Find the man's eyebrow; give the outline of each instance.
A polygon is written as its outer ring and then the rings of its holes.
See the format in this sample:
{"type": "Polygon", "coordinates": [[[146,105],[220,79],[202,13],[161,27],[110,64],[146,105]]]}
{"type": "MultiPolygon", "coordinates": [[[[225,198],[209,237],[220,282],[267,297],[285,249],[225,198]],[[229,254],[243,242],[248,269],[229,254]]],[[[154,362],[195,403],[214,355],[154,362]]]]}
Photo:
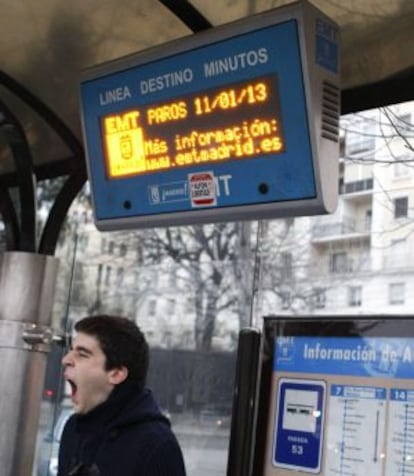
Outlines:
{"type": "Polygon", "coordinates": [[[85,347],[81,346],[76,346],[71,349],[76,351],[85,353],[89,355],[92,355],[93,353],[92,351],[85,347]]]}

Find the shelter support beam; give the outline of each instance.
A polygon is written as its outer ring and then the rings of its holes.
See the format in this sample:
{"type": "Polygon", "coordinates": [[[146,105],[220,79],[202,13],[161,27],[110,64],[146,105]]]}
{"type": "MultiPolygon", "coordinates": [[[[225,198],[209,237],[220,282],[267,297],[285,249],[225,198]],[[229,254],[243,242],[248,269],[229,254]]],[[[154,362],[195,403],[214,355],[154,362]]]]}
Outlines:
{"type": "Polygon", "coordinates": [[[192,3],[186,0],[182,0],[178,1],[174,0],[158,0],[167,8],[189,28],[194,32],[199,32],[211,28],[213,25],[196,9],[192,3]]]}
{"type": "Polygon", "coordinates": [[[86,181],[86,171],[83,146],[73,133],[58,116],[38,98],[6,73],[0,70],[0,83],[23,101],[48,124],[68,147],[73,155],[66,161],[71,164],[67,169],[69,176],[56,198],[45,227],[42,231],[39,248],[36,245],[36,179],[43,178],[34,165],[24,130],[19,121],[4,103],[0,100],[0,129],[4,134],[12,152],[16,167],[16,173],[11,175],[8,180],[1,181],[4,190],[0,195],[0,211],[4,220],[6,231],[6,242],[7,250],[18,250],[30,252],[38,251],[42,254],[54,255],[60,231],[70,206],[86,181]],[[8,187],[17,186],[19,191],[20,205],[20,226],[15,207],[10,197],[8,187]]]}
{"type": "Polygon", "coordinates": [[[0,271],[0,360],[2,364],[2,371],[0,375],[0,386],[2,393],[0,400],[0,456],[2,476],[31,476],[39,421],[41,396],[44,383],[47,353],[53,340],[50,325],[58,262],[55,257],[23,252],[8,252],[3,255],[0,271]]]}

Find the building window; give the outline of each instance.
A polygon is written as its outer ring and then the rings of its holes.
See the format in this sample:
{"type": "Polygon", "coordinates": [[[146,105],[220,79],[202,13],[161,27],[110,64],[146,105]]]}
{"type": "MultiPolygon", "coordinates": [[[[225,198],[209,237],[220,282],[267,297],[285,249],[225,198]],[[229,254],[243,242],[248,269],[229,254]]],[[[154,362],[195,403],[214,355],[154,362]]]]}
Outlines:
{"type": "Polygon", "coordinates": [[[126,256],[127,252],[127,245],[125,243],[121,243],[119,247],[119,255],[122,257],[126,256]]]}
{"type": "Polygon", "coordinates": [[[105,269],[105,276],[104,281],[105,285],[109,285],[110,284],[111,276],[111,266],[107,265],[105,269]]]}
{"type": "Polygon", "coordinates": [[[330,256],[330,269],[331,273],[337,274],[344,273],[348,271],[350,271],[350,263],[346,252],[338,252],[336,253],[332,253],[330,256]]]}
{"type": "Polygon", "coordinates": [[[371,227],[372,219],[372,211],[371,209],[367,209],[365,212],[365,226],[364,231],[370,231],[371,227]]]}
{"type": "Polygon", "coordinates": [[[117,272],[117,286],[119,286],[123,284],[124,276],[124,268],[122,267],[118,267],[117,272]]]}
{"type": "Polygon", "coordinates": [[[156,300],[152,299],[148,302],[148,315],[151,316],[155,316],[156,314],[156,310],[157,304],[156,300]]]}
{"type": "Polygon", "coordinates": [[[169,298],[167,302],[168,310],[168,312],[170,316],[174,314],[175,314],[176,308],[176,300],[172,298],[169,298]]]}
{"type": "Polygon", "coordinates": [[[391,283],[389,286],[389,304],[391,305],[395,305],[404,304],[405,300],[405,283],[391,283]]]}
{"type": "Polygon", "coordinates": [[[113,254],[115,245],[113,241],[110,241],[108,244],[108,248],[107,253],[109,254],[113,254]]]}
{"type": "Polygon", "coordinates": [[[351,307],[360,307],[362,304],[362,286],[350,286],[348,289],[348,305],[351,307]]]}
{"type": "Polygon", "coordinates": [[[99,263],[97,269],[97,284],[98,288],[100,286],[102,282],[103,268],[103,264],[101,263],[99,263]]]}
{"type": "Polygon", "coordinates": [[[291,305],[291,295],[289,291],[285,291],[287,292],[281,292],[280,294],[281,304],[281,308],[285,310],[289,309],[291,305]]]}
{"type": "Polygon", "coordinates": [[[407,217],[408,215],[408,197],[402,197],[394,199],[394,217],[397,218],[407,217]]]}
{"type": "Polygon", "coordinates": [[[375,132],[373,132],[373,126],[372,122],[368,120],[364,120],[354,125],[354,131],[348,131],[346,137],[346,149],[347,155],[356,155],[365,154],[372,155],[374,151],[375,147],[375,132]]]}
{"type": "Polygon", "coordinates": [[[84,251],[87,249],[89,240],[89,235],[84,234],[79,236],[79,241],[78,239],[79,246],[82,251],[84,251]]]}
{"type": "Polygon", "coordinates": [[[189,314],[194,312],[195,310],[195,299],[192,297],[190,297],[186,299],[185,304],[185,313],[189,314]]]}
{"type": "Polygon", "coordinates": [[[324,288],[314,288],[313,291],[312,300],[314,308],[318,309],[322,309],[326,307],[326,289],[324,288]]]}

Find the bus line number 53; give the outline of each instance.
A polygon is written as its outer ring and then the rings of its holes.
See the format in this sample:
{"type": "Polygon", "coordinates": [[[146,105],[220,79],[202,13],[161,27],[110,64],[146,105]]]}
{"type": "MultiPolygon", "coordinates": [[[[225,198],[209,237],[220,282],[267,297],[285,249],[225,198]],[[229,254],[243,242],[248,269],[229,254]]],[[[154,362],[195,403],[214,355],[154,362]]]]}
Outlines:
{"type": "Polygon", "coordinates": [[[302,445],[294,444],[291,446],[291,450],[292,454],[299,455],[303,455],[304,449],[302,445]]]}

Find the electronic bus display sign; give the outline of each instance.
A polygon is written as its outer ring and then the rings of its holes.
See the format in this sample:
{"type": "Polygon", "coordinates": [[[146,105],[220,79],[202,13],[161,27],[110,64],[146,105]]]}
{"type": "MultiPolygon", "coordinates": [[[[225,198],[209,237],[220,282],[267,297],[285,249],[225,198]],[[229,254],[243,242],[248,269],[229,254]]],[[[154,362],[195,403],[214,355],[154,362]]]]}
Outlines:
{"type": "Polygon", "coordinates": [[[108,63],[91,68],[84,72],[81,83],[81,108],[89,178],[91,186],[96,225],[102,230],[159,226],[323,213],[334,211],[338,194],[339,118],[339,38],[337,26],[308,2],[299,2],[163,45],[108,63]]]}
{"type": "Polygon", "coordinates": [[[267,440],[256,445],[265,448],[261,473],[264,476],[302,476],[306,474],[318,474],[322,476],[332,476],[340,474],[386,476],[414,473],[414,319],[410,317],[387,316],[383,317],[333,317],[327,318],[265,318],[264,330],[269,370],[262,389],[266,387],[268,393],[266,411],[267,428],[258,428],[257,433],[267,440]]]}

